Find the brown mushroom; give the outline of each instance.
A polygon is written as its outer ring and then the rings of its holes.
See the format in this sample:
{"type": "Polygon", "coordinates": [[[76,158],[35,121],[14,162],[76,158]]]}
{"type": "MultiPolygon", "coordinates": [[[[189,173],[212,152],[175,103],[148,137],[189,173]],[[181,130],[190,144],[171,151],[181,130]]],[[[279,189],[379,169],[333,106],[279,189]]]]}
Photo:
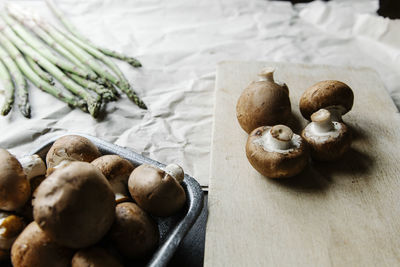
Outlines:
{"type": "Polygon", "coordinates": [[[115,198],[110,185],[99,169],[89,163],[76,161],[68,164],[62,168],[56,170],[40,184],[35,193],[35,197],[33,201],[33,209],[34,219],[46,234],[56,242],[64,246],[72,248],[83,248],[94,244],[100,240],[110,228],[114,218],[115,204],[115,198]]]}
{"type": "Polygon", "coordinates": [[[302,133],[302,136],[309,145],[311,152],[311,157],[316,160],[325,161],[331,161],[340,158],[343,154],[349,150],[352,140],[350,131],[344,123],[338,122],[333,122],[331,118],[331,113],[325,109],[320,109],[320,110],[312,114],[311,117],[312,122],[306,126],[302,133]]]}
{"type": "Polygon", "coordinates": [[[8,255],[13,243],[17,237],[23,230],[25,226],[24,220],[20,217],[10,213],[6,212],[0,212],[0,250],[4,253],[1,253],[0,260],[8,255]]]}
{"type": "Polygon", "coordinates": [[[110,236],[111,240],[119,252],[126,257],[132,259],[141,259],[152,253],[157,248],[159,240],[159,233],[157,225],[150,216],[137,205],[129,202],[117,204],[114,223],[110,231],[110,236]]]}
{"type": "Polygon", "coordinates": [[[307,164],[308,160],[308,150],[306,144],[299,135],[293,133],[289,127],[282,125],[277,125],[272,127],[264,126],[254,129],[249,136],[246,145],[246,155],[251,165],[261,174],[269,178],[285,178],[295,176],[303,170],[307,164]]]}
{"type": "Polygon", "coordinates": [[[0,148],[0,209],[8,211],[14,211],[22,207],[28,200],[31,194],[29,180],[31,178],[45,173],[46,169],[43,161],[36,155],[24,157],[19,160],[16,158],[6,150],[0,148]]]}
{"type": "Polygon", "coordinates": [[[66,267],[70,266],[72,255],[72,250],[63,247],[57,244],[48,237],[35,222],[31,222],[18,237],[14,243],[11,250],[11,258],[13,266],[20,267],[40,267],[44,266],[61,267],[66,267]]]}
{"type": "Polygon", "coordinates": [[[118,259],[111,254],[107,252],[104,248],[98,247],[93,247],[81,250],[80,250],[73,255],[71,267],[124,267],[118,260],[118,259]]]}
{"type": "Polygon", "coordinates": [[[135,169],[131,174],[128,182],[129,192],[138,205],[143,209],[151,214],[158,216],[169,216],[175,213],[182,208],[186,201],[186,195],[184,190],[180,184],[182,182],[184,174],[182,168],[176,164],[172,164],[168,166],[163,170],[153,166],[144,164],[135,169]]]}
{"type": "Polygon", "coordinates": [[[303,94],[300,100],[299,106],[302,116],[308,120],[310,120],[310,116],[315,112],[323,108],[329,110],[331,113],[333,121],[341,121],[342,115],[348,112],[352,108],[354,99],[354,95],[352,89],[346,84],[342,82],[334,80],[328,80],[319,82],[308,88],[303,94]]]}
{"type": "Polygon", "coordinates": [[[100,169],[103,174],[109,181],[115,195],[115,199],[117,203],[123,202],[129,200],[130,196],[127,187],[128,180],[130,175],[134,168],[131,162],[117,155],[105,155],[98,158],[90,163],[100,169]]]}
{"type": "Polygon", "coordinates": [[[57,139],[51,147],[46,156],[47,171],[47,175],[51,174],[55,169],[62,166],[67,163],[71,161],[76,161],[91,162],[95,159],[101,156],[101,154],[96,146],[88,139],[84,137],[77,135],[67,135],[57,139]]]}
{"type": "Polygon", "coordinates": [[[258,75],[261,76],[260,81],[250,83],[242,93],[237,102],[236,111],[237,118],[241,127],[248,133],[258,127],[268,125],[273,125],[285,123],[290,119],[291,113],[291,103],[290,103],[288,87],[284,84],[279,84],[275,82],[273,77],[274,69],[270,68],[266,68],[258,75]]]}

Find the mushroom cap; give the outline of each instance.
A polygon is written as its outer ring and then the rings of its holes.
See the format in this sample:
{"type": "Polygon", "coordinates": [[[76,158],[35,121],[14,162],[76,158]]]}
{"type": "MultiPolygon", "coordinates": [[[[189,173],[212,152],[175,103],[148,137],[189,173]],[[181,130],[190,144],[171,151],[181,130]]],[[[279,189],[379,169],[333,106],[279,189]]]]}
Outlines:
{"type": "Polygon", "coordinates": [[[94,160],[91,164],[97,167],[109,181],[114,193],[115,193],[115,198],[118,203],[129,200],[130,199],[127,186],[128,180],[130,175],[134,168],[133,164],[127,160],[117,155],[104,155],[94,160]]]}
{"type": "Polygon", "coordinates": [[[58,138],[53,144],[48,152],[46,156],[47,174],[51,174],[56,166],[65,160],[76,161],[91,162],[95,159],[101,156],[101,154],[96,146],[88,139],[84,137],[76,135],[68,135],[58,138]]]}
{"type": "Polygon", "coordinates": [[[158,226],[151,217],[136,204],[129,202],[119,203],[116,207],[115,220],[110,232],[110,237],[117,250],[127,258],[136,259],[140,259],[152,253],[157,248],[159,240],[159,233],[158,226]]]}
{"type": "Polygon", "coordinates": [[[7,150],[1,149],[0,150],[0,210],[12,211],[16,210],[24,205],[28,200],[31,194],[29,182],[24,173],[21,165],[17,159],[11,154],[7,150]]]}
{"type": "Polygon", "coordinates": [[[352,89],[346,84],[342,82],[334,80],[328,80],[319,82],[308,88],[303,94],[300,100],[299,106],[302,116],[309,121],[312,114],[320,109],[335,106],[340,106],[341,108],[342,115],[348,112],[352,108],[354,99],[354,95],[352,89]]]}
{"type": "Polygon", "coordinates": [[[122,180],[128,181],[129,176],[135,167],[134,167],[132,163],[125,159],[117,155],[103,155],[90,163],[100,169],[104,176],[110,181],[115,179],[122,180]]]}
{"type": "Polygon", "coordinates": [[[104,248],[98,247],[92,247],[86,249],[80,250],[74,254],[73,259],[72,257],[71,267],[124,267],[114,256],[107,252],[104,248]]]}
{"type": "Polygon", "coordinates": [[[347,126],[343,123],[337,122],[332,122],[337,130],[337,136],[315,137],[310,130],[311,126],[311,123],[306,126],[303,130],[301,134],[303,138],[308,144],[311,153],[311,157],[315,160],[322,161],[333,161],[338,159],[344,155],[349,149],[352,142],[352,137],[351,132],[347,126]]]}
{"type": "Polygon", "coordinates": [[[142,164],[133,171],[129,177],[128,184],[129,192],[139,206],[143,209],[151,214],[158,216],[169,216],[180,210],[184,205],[186,201],[186,193],[178,181],[165,171],[153,166],[145,164],[142,164]]]}
{"type": "MultiPolygon", "coordinates": [[[[299,147],[295,147],[283,153],[276,151],[267,151],[257,141],[266,133],[271,130],[272,127],[266,126],[255,128],[249,135],[246,145],[246,155],[251,165],[261,174],[269,178],[285,178],[294,176],[301,172],[304,169],[308,162],[308,150],[304,141],[300,141],[299,147]]],[[[287,137],[285,133],[282,139],[287,137]]]]}
{"type": "Polygon", "coordinates": [[[286,85],[280,85],[274,82],[266,80],[268,81],[259,81],[250,83],[240,96],[237,103],[236,110],[237,119],[241,127],[249,134],[255,128],[265,125],[273,125],[285,123],[290,119],[291,113],[291,105],[289,97],[288,89],[286,85]]]}
{"type": "Polygon", "coordinates": [[[18,237],[14,243],[11,250],[11,258],[13,266],[24,267],[38,267],[43,266],[66,267],[70,266],[70,264],[73,252],[69,249],[61,246],[52,241],[39,227],[36,222],[31,222],[18,237]]]}
{"type": "Polygon", "coordinates": [[[114,218],[115,204],[114,194],[109,183],[99,169],[89,163],[83,162],[72,162],[64,167],[55,171],[40,184],[35,193],[35,198],[33,201],[33,209],[34,219],[47,235],[61,245],[72,248],[81,248],[89,246],[99,241],[111,227],[114,218]]]}

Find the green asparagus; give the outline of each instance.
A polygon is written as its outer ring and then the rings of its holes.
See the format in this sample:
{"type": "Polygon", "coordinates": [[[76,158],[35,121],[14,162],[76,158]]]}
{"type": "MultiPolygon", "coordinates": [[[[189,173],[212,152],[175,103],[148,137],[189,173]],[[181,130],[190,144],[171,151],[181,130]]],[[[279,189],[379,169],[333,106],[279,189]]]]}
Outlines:
{"type": "Polygon", "coordinates": [[[25,43],[6,25],[3,20],[0,20],[0,31],[4,33],[17,48],[22,52],[28,56],[32,57],[36,62],[48,72],[56,78],[62,84],[69,90],[75,94],[83,98],[87,103],[89,113],[94,117],[97,117],[100,107],[101,102],[99,97],[95,98],[82,87],[69,78],[59,69],[55,66],[49,61],[37,52],[31,47],[25,43]]]}
{"type": "Polygon", "coordinates": [[[69,77],[82,86],[97,93],[97,94],[101,95],[102,98],[107,101],[113,101],[117,99],[116,97],[110,89],[106,88],[105,87],[94,82],[83,78],[77,75],[73,74],[68,74],[69,77]]]}
{"type": "MultiPolygon", "coordinates": [[[[130,99],[140,107],[144,109],[148,109],[144,103],[137,95],[135,91],[131,88],[129,83],[122,72],[114,62],[108,58],[101,52],[89,42],[82,37],[78,38],[80,37],[76,30],[71,29],[66,26],[70,31],[73,35],[63,35],[85,50],[90,54],[104,63],[117,75],[119,79],[118,83],[111,81],[119,87],[128,97],[130,99]],[[78,37],[75,36],[75,33],[77,33],[78,37]]],[[[69,25],[74,27],[64,20],[62,15],[53,4],[48,1],[47,2],[52,9],[57,15],[64,24],[65,25],[69,25]]],[[[110,49],[106,51],[111,51],[110,49]]]]}
{"type": "Polygon", "coordinates": [[[23,75],[12,58],[8,54],[4,49],[4,48],[0,46],[0,57],[5,65],[9,71],[13,79],[18,98],[18,105],[19,109],[23,116],[30,118],[31,108],[30,110],[29,97],[27,83],[23,75]]]}
{"type": "Polygon", "coordinates": [[[27,62],[34,72],[39,75],[39,77],[46,81],[47,82],[52,85],[54,85],[54,81],[52,76],[48,73],[42,69],[41,68],[31,57],[27,56],[26,59],[27,62]]]}
{"type": "Polygon", "coordinates": [[[140,100],[135,91],[132,90],[129,83],[120,69],[116,66],[114,62],[105,56],[98,50],[86,44],[79,39],[72,35],[63,35],[68,38],[76,44],[85,50],[90,54],[104,63],[111,69],[112,69],[119,79],[117,83],[115,83],[128,97],[130,99],[140,107],[144,109],[148,109],[145,105],[142,100],[140,100]]]}
{"type": "Polygon", "coordinates": [[[53,64],[62,69],[69,72],[91,79],[95,79],[97,77],[92,75],[92,74],[85,70],[81,68],[58,56],[51,50],[42,42],[35,36],[25,29],[22,25],[7,14],[1,13],[2,17],[13,31],[22,39],[39,53],[45,58],[53,64]]]}
{"type": "Polygon", "coordinates": [[[1,115],[5,116],[9,113],[12,108],[14,101],[14,85],[8,69],[7,69],[2,60],[0,60],[0,79],[4,87],[5,97],[4,103],[2,108],[1,111],[1,115]]]}
{"type": "Polygon", "coordinates": [[[13,45],[11,41],[7,39],[4,34],[0,32],[0,42],[13,60],[15,61],[19,68],[30,81],[36,86],[43,91],[48,93],[54,96],[72,107],[78,107],[86,112],[87,110],[86,102],[71,95],[64,94],[60,89],[56,87],[51,85],[42,79],[31,69],[18,49],[13,45]]]}
{"type": "MultiPolygon", "coordinates": [[[[96,77],[98,76],[92,69],[88,67],[84,64],[70,52],[58,43],[44,30],[37,26],[37,24],[28,17],[14,10],[7,9],[10,15],[12,16],[27,28],[33,32],[43,40],[47,45],[51,47],[66,58],[76,65],[82,69],[84,69],[89,72],[91,76],[96,77]]],[[[106,83],[106,79],[97,77],[95,81],[100,84],[105,85],[106,83]]]]}
{"type": "Polygon", "coordinates": [[[46,3],[56,16],[62,23],[67,29],[73,35],[89,45],[93,48],[100,50],[103,54],[122,60],[127,62],[134,67],[140,67],[142,66],[140,62],[136,59],[132,57],[127,56],[115,51],[97,46],[91,42],[86,38],[80,34],[78,30],[66,19],[62,13],[55,5],[53,1],[47,0],[46,1],[46,3]]]}

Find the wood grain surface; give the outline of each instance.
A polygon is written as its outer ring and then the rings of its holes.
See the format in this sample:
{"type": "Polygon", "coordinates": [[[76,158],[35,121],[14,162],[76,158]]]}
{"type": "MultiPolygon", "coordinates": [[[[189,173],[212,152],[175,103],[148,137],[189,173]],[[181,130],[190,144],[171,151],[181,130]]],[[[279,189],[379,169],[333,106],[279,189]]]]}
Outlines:
{"type": "Polygon", "coordinates": [[[206,233],[205,266],[400,266],[400,164],[399,160],[400,146],[400,116],[377,74],[370,69],[255,62],[222,62],[217,67],[215,116],[213,133],[209,196],[209,215],[206,233]],[[340,161],[332,163],[311,163],[302,174],[291,179],[274,180],[263,177],[254,170],[246,159],[245,146],[247,135],[240,127],[236,119],[236,102],[242,90],[253,80],[258,80],[257,73],[265,66],[274,66],[276,80],[287,83],[290,93],[293,115],[290,125],[297,134],[307,123],[301,116],[298,107],[299,98],[305,89],[321,80],[334,79],[347,83],[354,90],[355,100],[353,108],[343,119],[352,128],[355,139],[349,152],[340,161]]]}

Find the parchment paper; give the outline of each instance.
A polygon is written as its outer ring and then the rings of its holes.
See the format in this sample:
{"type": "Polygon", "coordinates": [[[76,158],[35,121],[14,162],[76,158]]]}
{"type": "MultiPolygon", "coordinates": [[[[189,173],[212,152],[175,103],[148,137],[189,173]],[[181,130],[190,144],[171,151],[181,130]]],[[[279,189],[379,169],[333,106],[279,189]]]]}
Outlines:
{"type": "MultiPolygon", "coordinates": [[[[164,163],[179,163],[204,186],[208,186],[209,160],[214,94],[215,67],[217,62],[225,60],[253,60],[310,63],[349,66],[366,66],[378,71],[395,102],[400,108],[400,22],[379,17],[374,13],[378,8],[378,0],[346,0],[293,5],[288,2],[257,0],[252,1],[240,0],[171,0],[167,1],[155,0],[130,1],[122,0],[58,0],[57,4],[84,35],[97,44],[138,57],[144,65],[142,69],[134,69],[124,62],[116,61],[130,82],[149,107],[148,111],[140,110],[125,97],[106,106],[107,116],[97,120],[78,110],[72,110],[63,103],[31,86],[30,95],[32,110],[32,119],[24,119],[15,107],[9,116],[0,118],[0,146],[19,156],[29,153],[33,148],[53,136],[68,132],[80,132],[90,134],[119,145],[127,147],[164,163]]],[[[56,21],[43,1],[22,1],[16,0],[11,2],[38,13],[50,21],[56,21]]]]}

